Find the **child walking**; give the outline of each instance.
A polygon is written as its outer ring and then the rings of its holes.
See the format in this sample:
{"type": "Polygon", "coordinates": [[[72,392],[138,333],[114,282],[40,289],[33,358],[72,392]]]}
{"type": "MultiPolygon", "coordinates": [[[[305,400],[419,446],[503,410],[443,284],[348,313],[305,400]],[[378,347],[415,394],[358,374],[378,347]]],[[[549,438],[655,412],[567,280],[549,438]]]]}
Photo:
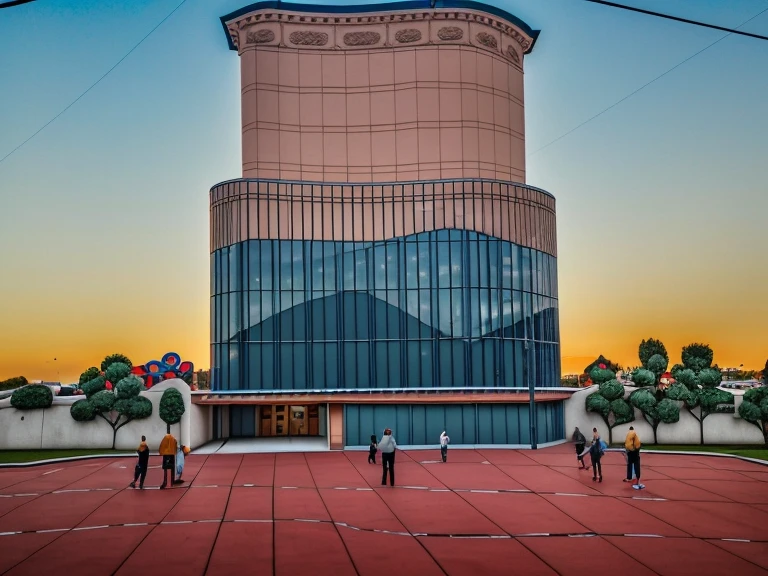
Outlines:
{"type": "Polygon", "coordinates": [[[369,465],[371,463],[376,464],[376,455],[378,450],[378,446],[377,439],[376,435],[371,435],[370,441],[368,461],[369,465]]]}
{"type": "Polygon", "coordinates": [[[183,484],[182,476],[184,468],[185,460],[185,456],[189,454],[190,450],[188,446],[180,446],[177,452],[176,457],[176,478],[173,483],[176,484],[183,484]]]}

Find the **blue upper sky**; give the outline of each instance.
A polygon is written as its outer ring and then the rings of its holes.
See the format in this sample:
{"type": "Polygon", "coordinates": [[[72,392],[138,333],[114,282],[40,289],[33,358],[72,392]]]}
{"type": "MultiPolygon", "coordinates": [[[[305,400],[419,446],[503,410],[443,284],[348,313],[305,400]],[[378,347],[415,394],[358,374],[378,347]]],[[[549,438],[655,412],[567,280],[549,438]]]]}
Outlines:
{"type": "MultiPolygon", "coordinates": [[[[728,37],[605,114],[547,148],[538,149],[721,37],[724,33],[575,0],[499,0],[493,3],[542,32],[525,63],[528,182],[557,196],[563,347],[565,357],[606,354],[628,363],[640,337],[667,334],[669,348],[696,338],[711,341],[721,364],[756,363],[766,352],[768,261],[766,222],[768,211],[768,42],[744,37],[728,37]]],[[[208,270],[208,190],[214,183],[240,176],[240,81],[238,56],[229,50],[219,17],[249,4],[241,0],[189,0],[97,87],[15,154],[0,163],[0,300],[6,321],[0,329],[0,348],[18,352],[39,345],[42,357],[65,344],[54,334],[95,330],[107,339],[106,315],[119,313],[122,321],[175,318],[164,334],[172,340],[182,331],[197,343],[181,354],[207,366],[208,270]]],[[[44,124],[97,79],[178,4],[180,0],[41,0],[0,11],[0,158],[44,124]]],[[[768,0],[625,0],[632,5],[727,26],[737,26],[768,7],[768,0]]],[[[768,35],[768,11],[743,29],[768,35]]],[[[90,346],[84,335],[76,346],[90,346]]]]}

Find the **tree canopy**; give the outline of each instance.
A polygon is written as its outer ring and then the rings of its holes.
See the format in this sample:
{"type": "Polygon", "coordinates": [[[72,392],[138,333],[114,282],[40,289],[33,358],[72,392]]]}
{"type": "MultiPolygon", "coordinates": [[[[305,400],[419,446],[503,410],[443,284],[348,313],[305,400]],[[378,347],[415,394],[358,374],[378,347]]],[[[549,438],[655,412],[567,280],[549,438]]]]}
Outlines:
{"type": "Polygon", "coordinates": [[[659,340],[650,337],[648,340],[643,339],[640,343],[638,353],[641,364],[644,368],[650,369],[648,363],[651,358],[656,355],[662,356],[668,364],[669,360],[669,356],[663,343],[659,340]]]}
{"type": "Polygon", "coordinates": [[[168,388],[162,395],[159,407],[159,412],[160,418],[167,424],[169,432],[171,425],[180,422],[185,410],[183,398],[180,392],[172,388],[168,388]]]}

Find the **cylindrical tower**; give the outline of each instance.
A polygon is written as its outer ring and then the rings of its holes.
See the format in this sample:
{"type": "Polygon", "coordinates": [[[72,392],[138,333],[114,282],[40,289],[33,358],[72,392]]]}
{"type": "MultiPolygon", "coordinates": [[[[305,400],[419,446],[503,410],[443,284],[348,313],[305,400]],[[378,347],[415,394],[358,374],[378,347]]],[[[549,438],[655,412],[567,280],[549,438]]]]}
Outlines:
{"type": "MultiPolygon", "coordinates": [[[[242,82],[243,178],[216,185],[211,191],[211,324],[213,387],[220,391],[314,393],[344,391],[494,389],[559,385],[559,349],[555,201],[551,194],[525,185],[523,62],[539,34],[510,14],[480,3],[419,1],[367,6],[313,6],[268,2],[254,4],[222,18],[230,46],[240,54],[242,82]]],[[[517,422],[502,444],[525,437],[521,416],[527,405],[505,406],[504,421],[517,422]]],[[[359,410],[350,404],[344,407],[345,420],[361,422],[359,410]]],[[[356,444],[360,432],[347,431],[342,444],[356,444]]],[[[557,423],[562,404],[544,407],[557,423]]]]}

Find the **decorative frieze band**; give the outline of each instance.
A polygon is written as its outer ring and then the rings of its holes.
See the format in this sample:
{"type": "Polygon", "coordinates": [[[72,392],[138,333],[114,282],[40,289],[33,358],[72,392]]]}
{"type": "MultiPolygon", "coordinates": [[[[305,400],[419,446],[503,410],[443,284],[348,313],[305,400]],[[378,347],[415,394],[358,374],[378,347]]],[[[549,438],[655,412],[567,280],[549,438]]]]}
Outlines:
{"type": "Polygon", "coordinates": [[[227,23],[227,28],[234,46],[241,49],[249,45],[273,45],[296,48],[316,48],[338,50],[361,48],[380,48],[419,44],[436,44],[449,43],[468,44],[497,53],[519,66],[522,64],[522,56],[532,47],[533,39],[509,22],[488,14],[470,11],[447,10],[434,12],[405,12],[364,15],[316,15],[271,11],[261,11],[246,15],[227,23]]]}

